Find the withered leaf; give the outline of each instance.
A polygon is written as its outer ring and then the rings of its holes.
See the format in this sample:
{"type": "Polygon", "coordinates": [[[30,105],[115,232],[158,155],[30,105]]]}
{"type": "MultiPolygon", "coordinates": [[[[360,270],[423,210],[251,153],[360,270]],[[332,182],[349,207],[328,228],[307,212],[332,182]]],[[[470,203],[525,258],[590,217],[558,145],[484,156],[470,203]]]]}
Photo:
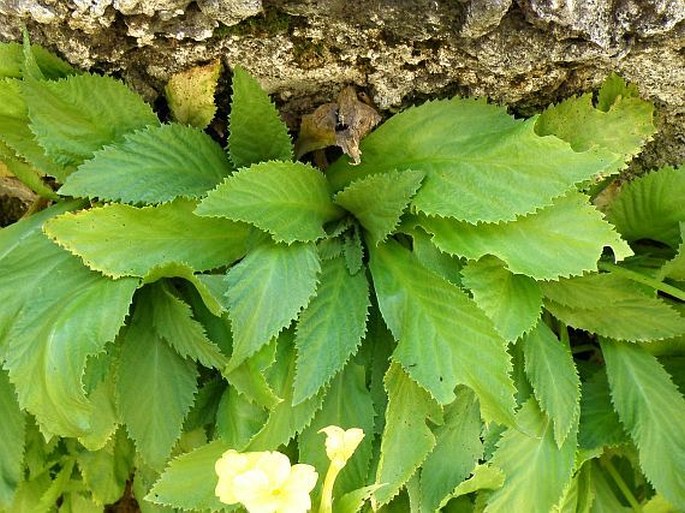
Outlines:
{"type": "Polygon", "coordinates": [[[214,96],[221,69],[221,63],[218,59],[207,65],[195,67],[173,75],[165,87],[165,92],[172,115],[175,121],[203,129],[207,127],[216,113],[216,106],[214,100],[214,96]]]}

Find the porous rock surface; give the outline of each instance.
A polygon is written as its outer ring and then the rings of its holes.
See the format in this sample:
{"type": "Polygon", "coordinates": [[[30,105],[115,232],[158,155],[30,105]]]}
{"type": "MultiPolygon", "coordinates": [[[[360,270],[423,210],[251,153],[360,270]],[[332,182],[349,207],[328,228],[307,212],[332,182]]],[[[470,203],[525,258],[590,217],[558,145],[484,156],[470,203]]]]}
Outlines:
{"type": "Polygon", "coordinates": [[[415,101],[458,94],[484,96],[512,107],[513,112],[529,115],[566,96],[595,89],[612,70],[637,85],[644,96],[657,103],[659,134],[641,158],[644,166],[685,163],[685,0],[323,0],[13,0],[0,0],[0,41],[20,40],[21,27],[26,24],[32,39],[54,50],[78,67],[117,74],[150,100],[157,96],[172,73],[220,57],[228,69],[237,63],[249,70],[276,99],[293,128],[301,114],[334,97],[343,86],[353,84],[364,87],[378,107],[388,113],[415,101]]]}

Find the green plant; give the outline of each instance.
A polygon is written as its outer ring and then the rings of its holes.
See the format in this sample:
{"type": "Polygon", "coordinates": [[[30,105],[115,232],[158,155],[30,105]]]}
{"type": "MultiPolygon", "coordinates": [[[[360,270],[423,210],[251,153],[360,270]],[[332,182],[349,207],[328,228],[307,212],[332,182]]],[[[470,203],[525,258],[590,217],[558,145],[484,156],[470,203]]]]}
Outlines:
{"type": "Polygon", "coordinates": [[[685,169],[663,168],[629,184],[608,204],[606,217],[590,203],[654,133],[652,106],[616,76],[610,77],[598,94],[569,99],[528,120],[514,120],[503,108],[472,99],[436,100],[395,115],[363,140],[360,166],[341,158],[324,172],[292,159],[292,142],[273,105],[252,77],[235,68],[227,151],[198,128],[160,121],[143,101],[115,79],[77,72],[29,43],[0,45],[0,158],[14,174],[54,204],[0,231],[0,399],[4,415],[0,430],[0,507],[7,511],[93,511],[121,497],[129,478],[142,511],[232,511],[215,496],[215,463],[225,451],[279,451],[325,475],[328,463],[320,430],[329,425],[360,428],[367,434],[335,483],[333,512],[352,512],[372,506],[383,511],[640,511],[643,506],[685,508],[685,342],[683,249],[685,169]],[[57,195],[41,178],[53,175],[60,185],[57,195]]]}

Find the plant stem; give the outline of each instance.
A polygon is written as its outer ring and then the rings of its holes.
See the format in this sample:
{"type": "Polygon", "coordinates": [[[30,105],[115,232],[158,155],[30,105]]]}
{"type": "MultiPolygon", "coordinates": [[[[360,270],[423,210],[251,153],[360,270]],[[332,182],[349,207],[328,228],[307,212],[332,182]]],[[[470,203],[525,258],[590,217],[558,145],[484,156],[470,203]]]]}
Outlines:
{"type": "Polygon", "coordinates": [[[331,463],[324,480],[320,502],[319,513],[332,513],[333,491],[333,486],[340,470],[332,461],[331,463]]]}
{"type": "Polygon", "coordinates": [[[577,354],[586,352],[595,351],[597,347],[591,344],[582,344],[572,347],[572,352],[573,354],[577,354]]]}
{"type": "Polygon", "coordinates": [[[605,456],[600,459],[602,465],[609,474],[625,498],[632,508],[637,513],[642,513],[642,508],[632,492],[612,463],[609,458],[605,456]]]}
{"type": "Polygon", "coordinates": [[[685,301],[685,291],[635,271],[607,262],[599,262],[598,267],[599,269],[617,274],[636,282],[641,283],[682,301],[685,301]]]}

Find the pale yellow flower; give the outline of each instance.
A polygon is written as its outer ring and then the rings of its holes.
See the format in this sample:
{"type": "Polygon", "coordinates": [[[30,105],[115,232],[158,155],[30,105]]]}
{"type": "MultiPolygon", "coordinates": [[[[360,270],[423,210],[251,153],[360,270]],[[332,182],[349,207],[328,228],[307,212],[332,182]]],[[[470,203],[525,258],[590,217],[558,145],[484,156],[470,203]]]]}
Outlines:
{"type": "Polygon", "coordinates": [[[326,452],[328,457],[332,463],[341,469],[346,463],[355,451],[365,435],[362,429],[356,428],[345,430],[337,426],[331,425],[318,431],[325,433],[327,437],[325,442],[326,452]]]}
{"type": "Polygon", "coordinates": [[[215,492],[221,502],[229,504],[241,503],[249,513],[306,513],[311,507],[310,493],[316,483],[318,475],[312,466],[304,464],[291,465],[287,456],[278,452],[255,452],[239,453],[233,449],[225,452],[214,466],[219,479],[215,492]]]}

